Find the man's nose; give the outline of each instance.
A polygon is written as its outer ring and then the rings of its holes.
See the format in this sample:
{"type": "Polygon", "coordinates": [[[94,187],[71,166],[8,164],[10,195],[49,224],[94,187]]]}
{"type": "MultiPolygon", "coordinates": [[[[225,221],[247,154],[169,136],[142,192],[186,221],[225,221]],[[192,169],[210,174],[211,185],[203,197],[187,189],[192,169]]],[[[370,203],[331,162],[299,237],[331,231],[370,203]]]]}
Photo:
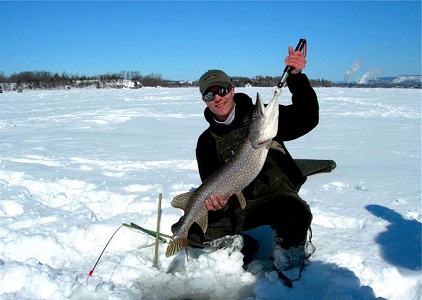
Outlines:
{"type": "Polygon", "coordinates": [[[223,99],[224,96],[219,96],[221,95],[216,94],[214,100],[215,102],[219,102],[222,98],[223,99]]]}

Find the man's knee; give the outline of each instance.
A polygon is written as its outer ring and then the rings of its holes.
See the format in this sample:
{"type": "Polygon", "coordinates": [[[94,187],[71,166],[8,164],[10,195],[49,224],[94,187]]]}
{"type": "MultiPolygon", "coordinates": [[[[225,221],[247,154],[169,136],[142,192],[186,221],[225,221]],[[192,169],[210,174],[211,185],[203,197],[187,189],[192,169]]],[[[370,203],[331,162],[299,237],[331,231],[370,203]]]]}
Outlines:
{"type": "Polygon", "coordinates": [[[287,214],[283,214],[284,216],[277,225],[275,229],[276,230],[276,234],[281,240],[281,246],[284,248],[296,247],[304,245],[307,239],[307,234],[313,218],[309,205],[304,201],[298,197],[288,196],[290,197],[283,200],[289,202],[287,206],[288,212],[287,214]]]}

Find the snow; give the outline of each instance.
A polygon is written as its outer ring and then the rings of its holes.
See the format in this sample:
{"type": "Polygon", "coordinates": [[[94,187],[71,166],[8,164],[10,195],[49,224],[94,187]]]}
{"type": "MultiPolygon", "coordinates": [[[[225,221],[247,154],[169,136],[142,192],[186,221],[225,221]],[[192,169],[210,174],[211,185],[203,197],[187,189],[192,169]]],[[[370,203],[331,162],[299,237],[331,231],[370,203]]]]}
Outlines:
{"type": "MultiPolygon", "coordinates": [[[[364,89],[326,88],[316,89],[320,102],[320,125],[303,138],[286,143],[294,158],[334,159],[338,166],[332,173],[310,176],[299,193],[311,206],[313,213],[313,242],[317,249],[304,270],[302,277],[292,288],[285,287],[272,269],[268,256],[271,242],[268,229],[261,228],[253,233],[263,243],[261,251],[246,272],[242,267],[242,253],[231,248],[211,252],[190,248],[188,260],[183,250],[168,258],[164,257],[167,244],[159,243],[158,268],[153,266],[155,240],[140,231],[125,227],[120,228],[110,243],[87,284],[87,276],[109,239],[122,223],[133,223],[151,230],[156,228],[158,197],[162,194],[161,232],[170,234],[170,226],[179,219],[183,212],[170,206],[171,198],[200,184],[195,157],[196,139],[207,126],[203,116],[204,105],[196,88],[144,88],[116,90],[25,91],[21,93],[9,92],[0,95],[0,299],[411,299],[422,299],[421,262],[421,89],[364,89]]],[[[258,90],[267,103],[271,97],[271,88],[237,88],[254,98],[258,90]]],[[[290,95],[285,87],[279,103],[290,103],[290,95]]]]}

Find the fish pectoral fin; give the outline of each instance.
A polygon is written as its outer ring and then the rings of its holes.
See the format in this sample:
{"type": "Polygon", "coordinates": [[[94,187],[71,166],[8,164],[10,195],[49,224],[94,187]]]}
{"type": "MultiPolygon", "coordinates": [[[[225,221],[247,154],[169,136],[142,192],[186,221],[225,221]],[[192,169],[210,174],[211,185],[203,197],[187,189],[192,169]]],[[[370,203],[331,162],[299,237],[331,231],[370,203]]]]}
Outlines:
{"type": "Polygon", "coordinates": [[[184,210],[189,200],[192,193],[193,192],[188,192],[181,194],[174,197],[171,202],[172,207],[177,208],[184,210]]]}
{"type": "Polygon", "coordinates": [[[276,141],[272,141],[270,145],[270,148],[281,152],[284,154],[286,154],[284,149],[281,144],[276,141]]]}
{"type": "Polygon", "coordinates": [[[239,201],[241,207],[243,210],[246,206],[246,201],[245,197],[244,197],[242,192],[238,192],[240,193],[236,193],[236,195],[239,201]]]}
{"type": "Polygon", "coordinates": [[[202,218],[197,221],[195,221],[201,228],[204,234],[206,233],[208,226],[208,216],[206,213],[202,218]]]}

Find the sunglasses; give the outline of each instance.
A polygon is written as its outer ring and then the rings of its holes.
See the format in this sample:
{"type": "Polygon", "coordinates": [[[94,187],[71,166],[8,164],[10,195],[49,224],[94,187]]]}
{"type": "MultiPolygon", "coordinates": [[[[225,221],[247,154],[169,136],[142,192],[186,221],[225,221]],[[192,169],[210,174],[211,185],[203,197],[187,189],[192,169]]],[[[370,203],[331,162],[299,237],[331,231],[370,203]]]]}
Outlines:
{"type": "Polygon", "coordinates": [[[229,87],[223,87],[219,86],[217,90],[208,92],[204,95],[202,97],[203,100],[207,102],[214,100],[215,96],[218,95],[222,97],[227,95],[231,90],[231,85],[227,86],[229,87]]]}

